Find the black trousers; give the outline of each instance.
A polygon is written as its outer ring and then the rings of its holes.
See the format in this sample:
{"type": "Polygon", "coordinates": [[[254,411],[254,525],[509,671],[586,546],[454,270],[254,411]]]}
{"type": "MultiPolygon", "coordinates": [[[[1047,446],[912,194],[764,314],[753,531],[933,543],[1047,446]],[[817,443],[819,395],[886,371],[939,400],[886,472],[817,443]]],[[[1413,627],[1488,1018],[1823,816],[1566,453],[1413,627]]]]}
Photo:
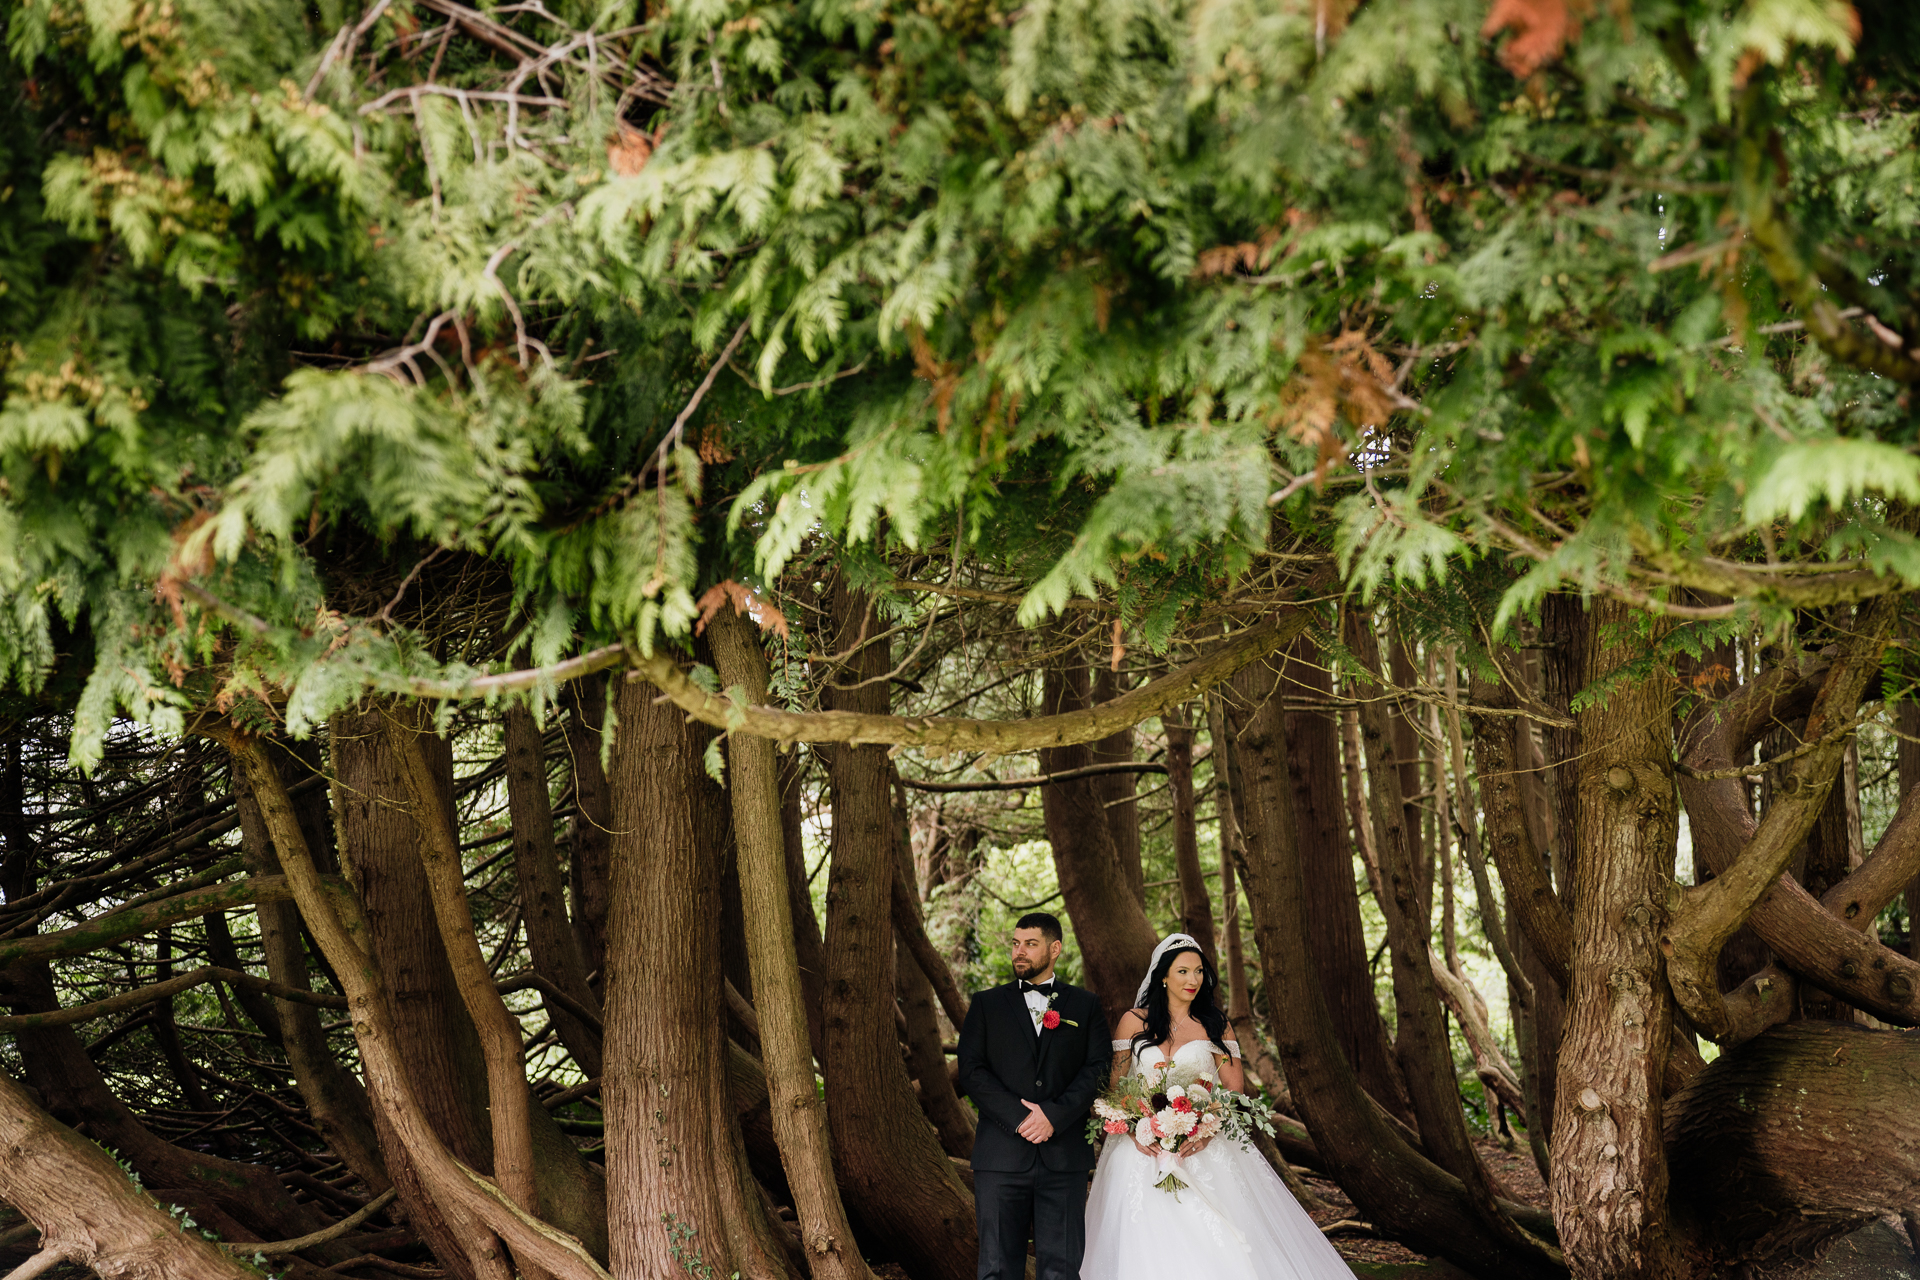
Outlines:
{"type": "Polygon", "coordinates": [[[1016,1173],[974,1170],[974,1180],[979,1247],[978,1280],[1023,1280],[1028,1239],[1035,1243],[1036,1280],[1079,1280],[1085,1242],[1085,1207],[1089,1174],[1084,1170],[1055,1172],[1037,1161],[1030,1171],[1016,1173]]]}

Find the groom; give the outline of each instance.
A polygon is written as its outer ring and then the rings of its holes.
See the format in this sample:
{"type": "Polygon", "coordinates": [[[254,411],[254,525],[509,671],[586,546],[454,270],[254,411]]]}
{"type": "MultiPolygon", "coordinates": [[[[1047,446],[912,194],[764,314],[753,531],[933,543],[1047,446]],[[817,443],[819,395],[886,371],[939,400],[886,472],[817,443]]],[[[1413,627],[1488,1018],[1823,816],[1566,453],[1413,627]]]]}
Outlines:
{"type": "Polygon", "coordinates": [[[978,1280],[1022,1280],[1029,1238],[1035,1243],[1036,1280],[1078,1280],[1085,1242],[1084,1210],[1089,1173],[1097,1155],[1084,1133],[1091,1104],[1105,1084],[1111,1058],[1108,1023],[1094,993],[1057,981],[1053,968],[1063,949],[1061,921],[1049,913],[1033,912],[1019,918],[1012,935],[1013,982],[974,994],[959,1040],[957,1083],[981,1115],[972,1154],[979,1245],[978,1280]]]}

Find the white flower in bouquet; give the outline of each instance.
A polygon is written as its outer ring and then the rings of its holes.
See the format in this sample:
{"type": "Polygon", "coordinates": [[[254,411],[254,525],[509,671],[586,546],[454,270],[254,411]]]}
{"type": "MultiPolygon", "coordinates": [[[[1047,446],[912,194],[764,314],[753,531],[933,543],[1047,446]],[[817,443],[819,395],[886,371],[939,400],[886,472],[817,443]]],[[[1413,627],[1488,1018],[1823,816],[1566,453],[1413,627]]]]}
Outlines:
{"type": "Polygon", "coordinates": [[[1144,1146],[1150,1146],[1158,1140],[1153,1128],[1153,1121],[1151,1117],[1142,1117],[1135,1126],[1134,1135],[1137,1142],[1144,1146]]]}
{"type": "Polygon", "coordinates": [[[1170,1100],[1179,1099],[1187,1097],[1187,1089],[1179,1085],[1169,1085],[1164,1092],[1170,1100]]]}
{"type": "Polygon", "coordinates": [[[1163,1113],[1162,1127],[1168,1129],[1173,1136],[1179,1137],[1192,1133],[1199,1122],[1199,1117],[1193,1111],[1171,1111],[1171,1114],[1163,1113]]]}

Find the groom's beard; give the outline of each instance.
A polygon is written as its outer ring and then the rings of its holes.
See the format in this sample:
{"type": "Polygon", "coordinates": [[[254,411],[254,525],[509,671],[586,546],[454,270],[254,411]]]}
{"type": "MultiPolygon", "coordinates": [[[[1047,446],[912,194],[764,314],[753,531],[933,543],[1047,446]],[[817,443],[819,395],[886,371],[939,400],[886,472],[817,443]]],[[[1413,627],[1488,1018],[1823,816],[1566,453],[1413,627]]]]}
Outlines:
{"type": "Polygon", "coordinates": [[[1016,978],[1021,980],[1034,981],[1040,973],[1051,973],[1052,966],[1049,964],[1043,968],[1026,962],[1016,960],[1013,964],[1013,971],[1016,978]]]}

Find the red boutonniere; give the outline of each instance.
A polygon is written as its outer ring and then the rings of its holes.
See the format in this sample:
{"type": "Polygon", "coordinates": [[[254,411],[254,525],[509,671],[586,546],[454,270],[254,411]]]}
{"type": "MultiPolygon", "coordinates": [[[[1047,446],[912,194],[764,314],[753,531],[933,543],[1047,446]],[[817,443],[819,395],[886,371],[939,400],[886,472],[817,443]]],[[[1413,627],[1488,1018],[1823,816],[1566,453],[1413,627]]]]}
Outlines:
{"type": "Polygon", "coordinates": [[[1080,1024],[1075,1020],[1063,1018],[1061,1014],[1052,1008],[1052,1004],[1059,997],[1057,991],[1048,997],[1047,1006],[1044,1011],[1031,1010],[1029,1011],[1038,1014],[1037,1027],[1042,1030],[1054,1029],[1063,1023],[1077,1028],[1080,1024]]]}

